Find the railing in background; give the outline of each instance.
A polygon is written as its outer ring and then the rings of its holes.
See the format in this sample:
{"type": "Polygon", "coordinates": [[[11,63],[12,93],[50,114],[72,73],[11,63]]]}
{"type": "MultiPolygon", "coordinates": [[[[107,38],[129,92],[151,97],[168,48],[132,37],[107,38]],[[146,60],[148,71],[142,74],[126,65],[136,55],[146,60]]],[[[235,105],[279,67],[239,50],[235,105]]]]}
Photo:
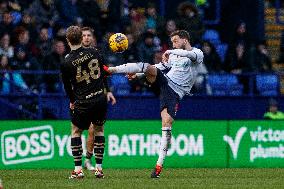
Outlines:
{"type": "MultiPolygon", "coordinates": [[[[18,83],[21,82],[25,82],[22,76],[25,75],[38,75],[42,76],[47,75],[53,79],[55,74],[58,78],[60,71],[42,71],[20,70],[14,71],[0,70],[0,82],[2,82],[0,90],[0,103],[4,104],[9,107],[15,110],[20,111],[24,114],[24,117],[34,119],[43,119],[43,98],[48,98],[52,97],[61,98],[66,98],[63,89],[63,84],[58,80],[59,84],[59,88],[58,92],[53,93],[49,93],[45,91],[44,82],[42,77],[37,77],[41,79],[41,83],[36,87],[38,88],[33,90],[29,88],[23,87],[28,85],[25,83],[18,83]],[[13,77],[13,74],[17,74],[16,78],[21,81],[14,81],[15,77],[13,77]]],[[[38,80],[34,82],[39,82],[38,80]]]]}

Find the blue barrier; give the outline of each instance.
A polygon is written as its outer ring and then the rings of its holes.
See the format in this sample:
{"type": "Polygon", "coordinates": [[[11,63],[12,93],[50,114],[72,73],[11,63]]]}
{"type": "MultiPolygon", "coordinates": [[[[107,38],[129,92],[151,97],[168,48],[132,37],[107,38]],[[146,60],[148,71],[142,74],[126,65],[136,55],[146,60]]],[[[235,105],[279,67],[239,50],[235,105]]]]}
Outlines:
{"type": "MultiPolygon", "coordinates": [[[[181,101],[179,110],[177,114],[177,119],[225,120],[248,119],[262,119],[264,112],[267,110],[269,97],[238,97],[234,96],[230,97],[212,96],[190,96],[192,97],[187,97],[181,101]]],[[[117,103],[115,106],[109,105],[108,112],[108,119],[116,119],[120,120],[129,119],[160,119],[159,99],[155,97],[117,97],[117,103]]],[[[36,115],[34,119],[69,119],[69,100],[64,96],[43,96],[41,99],[42,106],[41,104],[42,111],[37,113],[42,115],[36,115]]],[[[31,119],[27,116],[24,116],[22,110],[8,106],[4,103],[2,103],[2,96],[0,96],[0,109],[6,111],[1,111],[0,115],[0,119],[31,119]]],[[[277,97],[280,109],[284,111],[284,97],[277,97]]]]}

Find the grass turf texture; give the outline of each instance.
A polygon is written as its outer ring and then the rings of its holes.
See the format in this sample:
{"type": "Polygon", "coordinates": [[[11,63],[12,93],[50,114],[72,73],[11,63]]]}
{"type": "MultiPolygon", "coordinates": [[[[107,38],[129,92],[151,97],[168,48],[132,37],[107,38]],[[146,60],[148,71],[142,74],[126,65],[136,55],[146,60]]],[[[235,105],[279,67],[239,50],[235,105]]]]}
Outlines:
{"type": "Polygon", "coordinates": [[[0,170],[0,176],[3,182],[4,189],[21,189],[26,188],[30,189],[71,188],[76,188],[80,189],[89,188],[95,188],[99,189],[108,188],[129,188],[133,189],[140,188],[216,188],[258,188],[284,188],[284,169],[248,169],[244,168],[240,169],[168,169],[163,170],[163,171],[160,179],[150,179],[150,174],[152,170],[148,169],[105,169],[104,171],[106,178],[102,179],[96,179],[92,173],[85,171],[85,178],[80,180],[69,180],[68,178],[71,172],[70,170],[0,170]]]}

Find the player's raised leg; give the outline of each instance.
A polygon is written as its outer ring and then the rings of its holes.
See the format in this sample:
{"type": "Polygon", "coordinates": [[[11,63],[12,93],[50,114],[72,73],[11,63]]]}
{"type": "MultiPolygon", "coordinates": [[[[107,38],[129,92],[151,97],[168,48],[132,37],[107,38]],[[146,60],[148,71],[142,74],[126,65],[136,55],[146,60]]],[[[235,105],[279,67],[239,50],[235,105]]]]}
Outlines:
{"type": "Polygon", "coordinates": [[[102,170],[102,166],[104,154],[105,143],[104,130],[104,126],[99,124],[100,125],[95,125],[94,129],[95,133],[94,147],[94,151],[96,163],[95,172],[95,176],[98,178],[104,178],[104,175],[102,170]]]}
{"type": "Polygon", "coordinates": [[[162,136],[159,149],[159,156],[157,161],[156,166],[153,171],[151,175],[151,178],[159,178],[161,173],[164,161],[171,143],[171,138],[172,134],[171,129],[172,131],[172,124],[174,120],[170,114],[168,113],[168,109],[166,108],[164,108],[161,113],[162,121],[162,136]]]}
{"type": "Polygon", "coordinates": [[[129,63],[118,66],[112,67],[108,67],[107,70],[108,72],[113,73],[124,73],[128,74],[137,73],[145,73],[146,77],[148,81],[148,82],[153,83],[156,79],[157,73],[157,69],[155,66],[151,65],[148,63],[139,62],[137,63],[129,63]]]}
{"type": "Polygon", "coordinates": [[[76,178],[79,179],[84,177],[84,174],[82,170],[82,152],[83,154],[82,142],[81,138],[82,130],[78,128],[78,127],[73,124],[72,125],[71,143],[72,154],[74,159],[75,168],[72,173],[70,177],[68,178],[72,179],[76,178]]]}
{"type": "Polygon", "coordinates": [[[109,67],[107,71],[111,72],[112,73],[137,73],[144,72],[142,73],[146,72],[147,67],[151,65],[148,63],[139,62],[137,63],[128,63],[113,67],[109,67]]]}
{"type": "Polygon", "coordinates": [[[84,162],[84,166],[87,170],[91,171],[95,171],[95,167],[92,165],[92,161],[91,160],[93,156],[94,142],[94,127],[91,123],[91,125],[88,130],[87,145],[87,147],[86,158],[84,162]]]}

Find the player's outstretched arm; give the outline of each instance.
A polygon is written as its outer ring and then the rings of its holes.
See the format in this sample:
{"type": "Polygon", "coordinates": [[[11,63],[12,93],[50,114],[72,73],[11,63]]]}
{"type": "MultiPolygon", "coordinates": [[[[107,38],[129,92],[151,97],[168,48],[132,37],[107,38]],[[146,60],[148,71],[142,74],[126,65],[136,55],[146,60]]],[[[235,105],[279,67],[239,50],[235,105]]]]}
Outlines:
{"type": "Polygon", "coordinates": [[[191,51],[180,49],[174,49],[172,50],[168,50],[164,53],[167,54],[173,54],[175,55],[189,58],[189,59],[194,62],[199,59],[197,58],[200,56],[204,57],[203,56],[203,52],[201,50],[197,51],[191,51]]]}
{"type": "Polygon", "coordinates": [[[162,71],[165,70],[167,70],[171,68],[171,63],[167,62],[161,62],[159,63],[154,65],[155,67],[162,71]]]}

